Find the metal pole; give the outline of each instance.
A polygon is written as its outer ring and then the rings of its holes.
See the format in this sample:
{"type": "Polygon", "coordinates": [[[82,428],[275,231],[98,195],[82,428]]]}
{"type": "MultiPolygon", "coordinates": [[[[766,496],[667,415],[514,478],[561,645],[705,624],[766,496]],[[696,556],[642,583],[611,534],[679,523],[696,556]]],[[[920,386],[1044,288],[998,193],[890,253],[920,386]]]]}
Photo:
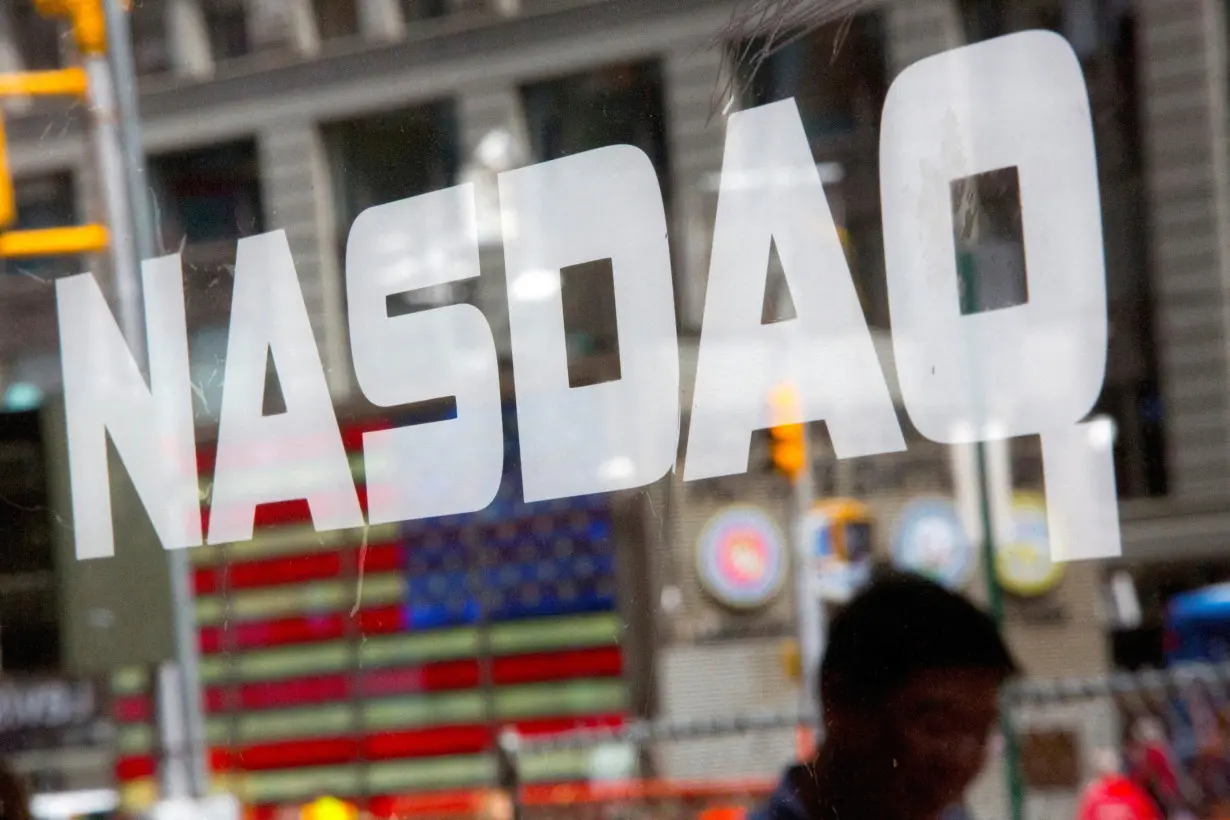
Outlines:
{"type": "Polygon", "coordinates": [[[139,112],[133,54],[126,12],[122,9],[122,0],[104,0],[105,21],[119,112],[121,142],[124,153],[124,170],[129,196],[133,241],[139,260],[152,259],[156,254],[155,227],[146,178],[144,155],[141,141],[139,112]]]}
{"type": "MultiPolygon", "coordinates": [[[[156,255],[153,218],[146,187],[144,154],[141,142],[135,71],[127,17],[120,0],[103,0],[109,54],[114,78],[120,126],[118,147],[119,173],[115,183],[120,191],[127,193],[118,211],[132,228],[122,236],[116,231],[116,241],[133,249],[126,265],[117,264],[115,273],[121,302],[121,315],[134,314],[136,323],[143,323],[140,274],[136,260],[150,259],[156,255]]],[[[202,797],[208,792],[208,773],[205,753],[204,706],[200,683],[197,635],[187,554],[180,549],[166,552],[169,574],[176,659],[179,669],[180,701],[184,717],[189,796],[202,797]]],[[[138,364],[144,362],[144,332],[130,331],[126,325],[125,334],[137,355],[138,364]]]]}
{"type": "Polygon", "coordinates": [[[133,240],[119,124],[120,116],[111,71],[104,56],[90,56],[85,59],[85,68],[88,78],[90,112],[93,130],[93,143],[104,209],[104,218],[110,230],[110,252],[121,328],[139,366],[146,362],[146,342],[140,277],[136,275],[137,259],[133,240]]]}
{"type": "MultiPolygon", "coordinates": [[[[811,533],[806,521],[814,503],[814,473],[812,459],[813,452],[807,425],[804,425],[803,441],[804,467],[793,480],[790,512],[795,568],[796,611],[802,684],[800,701],[801,714],[820,714],[818,674],[825,641],[824,607],[815,592],[812,571],[811,533]]],[[[819,731],[821,727],[818,720],[813,729],[819,731]]]]}
{"type": "Polygon", "coordinates": [[[522,820],[524,814],[521,797],[521,775],[520,770],[521,738],[514,729],[503,729],[497,737],[498,786],[509,798],[510,820],[522,820]]]}
{"type": "MultiPolygon", "coordinates": [[[[975,448],[979,512],[983,534],[981,554],[990,612],[998,628],[1002,631],[1004,622],[1004,595],[996,573],[996,557],[997,551],[988,477],[986,445],[979,439],[975,448]]],[[[1019,744],[1007,707],[1000,705],[1000,729],[1005,743],[1004,760],[1011,820],[1021,820],[1024,816],[1024,796],[1019,761],[1019,744]]],[[[961,290],[962,313],[973,313],[979,308],[978,277],[972,254],[958,253],[958,270],[963,286],[961,290]]]]}

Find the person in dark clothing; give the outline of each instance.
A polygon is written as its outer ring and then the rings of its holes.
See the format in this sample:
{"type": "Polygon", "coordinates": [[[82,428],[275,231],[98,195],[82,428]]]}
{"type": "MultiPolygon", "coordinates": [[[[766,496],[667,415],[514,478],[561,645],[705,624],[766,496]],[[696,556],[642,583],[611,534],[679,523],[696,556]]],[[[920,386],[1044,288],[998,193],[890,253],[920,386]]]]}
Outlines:
{"type": "Polygon", "coordinates": [[[819,676],[823,704],[824,740],[812,762],[789,769],[775,793],[749,820],[954,820],[967,817],[962,805],[964,793],[983,766],[987,742],[997,718],[997,690],[1018,669],[993,620],[966,599],[930,581],[913,575],[892,575],[876,579],[833,618],[819,676]]]}
{"type": "Polygon", "coordinates": [[[28,791],[22,779],[10,766],[6,761],[0,760],[0,820],[32,820],[32,816],[28,791]]]}

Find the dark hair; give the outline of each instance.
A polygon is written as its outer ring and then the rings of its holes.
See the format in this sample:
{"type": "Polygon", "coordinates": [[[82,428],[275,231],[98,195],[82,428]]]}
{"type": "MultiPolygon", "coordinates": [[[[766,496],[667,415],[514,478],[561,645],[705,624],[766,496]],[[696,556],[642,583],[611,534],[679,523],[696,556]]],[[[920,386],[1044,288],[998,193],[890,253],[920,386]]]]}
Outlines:
{"type": "Polygon", "coordinates": [[[918,672],[926,670],[967,668],[991,670],[1005,679],[1015,674],[1018,669],[992,618],[965,598],[915,574],[896,573],[881,575],[840,610],[832,620],[820,674],[823,701],[827,708],[876,704],[918,672]]]}

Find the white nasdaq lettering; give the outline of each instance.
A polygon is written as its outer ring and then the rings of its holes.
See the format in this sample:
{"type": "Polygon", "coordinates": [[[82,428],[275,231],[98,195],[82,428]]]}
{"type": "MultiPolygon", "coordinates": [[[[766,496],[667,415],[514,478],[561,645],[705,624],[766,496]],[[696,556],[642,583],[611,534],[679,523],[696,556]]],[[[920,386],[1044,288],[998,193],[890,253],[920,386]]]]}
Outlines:
{"type": "Polygon", "coordinates": [[[164,548],[175,549],[199,545],[202,540],[184,299],[180,256],[168,256],[143,263],[145,318],[151,380],[147,386],[92,274],[87,273],[56,280],[57,309],[60,333],[75,548],[78,559],[106,557],[115,553],[106,439],[109,434],[164,548]]]}
{"type": "Polygon", "coordinates": [[[679,366],[670,257],[662,196],[654,167],[643,151],[630,145],[616,145],[500,174],[499,181],[509,299],[509,313],[525,499],[530,501],[634,488],[656,481],[675,464],[679,429],[679,366]],[[560,268],[610,258],[613,273],[621,379],[572,389],[569,385],[560,280],[560,268]]]}
{"type": "Polygon", "coordinates": [[[880,155],[885,248],[895,355],[905,405],[918,430],[932,440],[949,443],[1033,434],[1041,435],[1052,556],[1061,560],[1117,555],[1121,552],[1110,436],[1104,423],[1082,423],[1103,387],[1107,346],[1106,284],[1096,158],[1088,98],[1080,64],[1067,42],[1056,34],[1034,31],[1004,37],[941,54],[911,65],[893,83],[884,108],[880,155]],[[969,315],[961,315],[953,228],[952,181],[1011,166],[1018,171],[1028,295],[1026,304],[969,315]]]}
{"type": "Polygon", "coordinates": [[[794,100],[787,100],[734,114],[728,124],[684,475],[687,481],[746,472],[751,432],[770,426],[768,397],[775,384],[789,381],[799,392],[800,416],[782,423],[826,420],[837,456],[843,458],[904,450],[905,444],[856,293],[829,205],[794,100]],[[797,314],[793,319],[765,325],[760,322],[771,250],[776,245],[797,314]]]}
{"type": "Polygon", "coordinates": [[[503,429],[497,355],[489,323],[478,308],[467,304],[450,305],[396,317],[388,316],[387,298],[391,295],[477,277],[480,273],[473,186],[465,185],[374,207],[362,212],[351,229],[347,245],[346,276],[351,345],[358,384],[373,405],[388,407],[450,396],[456,397],[456,418],[364,434],[370,523],[383,523],[476,511],[489,505],[499,488],[504,462],[503,429]]]}
{"type": "Polygon", "coordinates": [[[210,544],[249,540],[252,536],[257,504],[306,498],[317,531],[363,526],[364,522],[285,231],[278,231],[239,240],[209,527],[210,544]],[[286,412],[263,416],[263,402],[269,358],[274,364],[286,412]],[[241,474],[248,469],[270,475],[269,482],[244,488],[241,474]],[[312,487],[296,487],[293,475],[300,469],[318,476],[312,487]]]}

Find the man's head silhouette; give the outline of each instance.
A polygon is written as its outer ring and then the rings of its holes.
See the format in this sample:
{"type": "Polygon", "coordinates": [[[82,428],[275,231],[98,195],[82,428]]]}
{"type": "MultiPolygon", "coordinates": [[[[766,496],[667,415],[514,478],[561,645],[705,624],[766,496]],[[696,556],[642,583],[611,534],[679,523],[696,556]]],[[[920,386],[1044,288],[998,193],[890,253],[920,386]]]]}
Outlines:
{"type": "Polygon", "coordinates": [[[959,800],[983,764],[986,744],[997,717],[997,689],[1017,668],[993,620],[966,599],[924,578],[895,573],[877,579],[833,618],[819,675],[826,733],[819,763],[842,783],[876,790],[859,800],[872,806],[881,817],[937,817],[944,808],[959,800]]]}

